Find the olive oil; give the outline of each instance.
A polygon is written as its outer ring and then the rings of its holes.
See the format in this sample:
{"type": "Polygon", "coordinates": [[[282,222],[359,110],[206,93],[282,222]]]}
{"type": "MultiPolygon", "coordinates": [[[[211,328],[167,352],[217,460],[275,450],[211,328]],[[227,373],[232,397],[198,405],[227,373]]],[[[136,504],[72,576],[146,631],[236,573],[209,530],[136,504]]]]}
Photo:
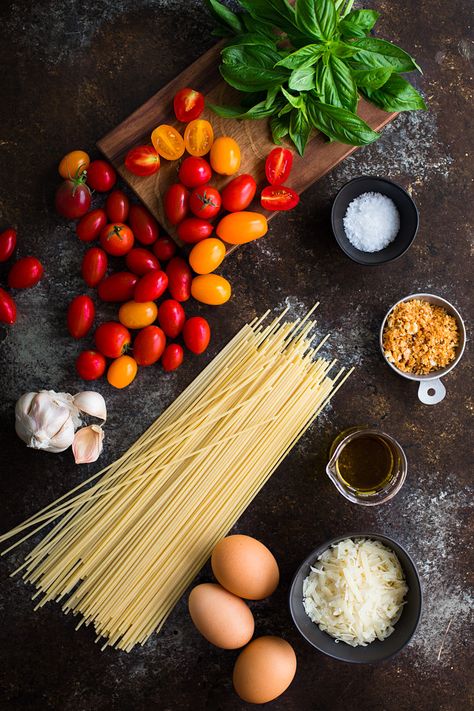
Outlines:
{"type": "Polygon", "coordinates": [[[357,493],[364,494],[374,493],[386,486],[392,477],[395,460],[391,445],[383,438],[373,434],[366,434],[362,433],[357,437],[351,440],[342,448],[336,463],[336,471],[343,484],[357,493]]]}

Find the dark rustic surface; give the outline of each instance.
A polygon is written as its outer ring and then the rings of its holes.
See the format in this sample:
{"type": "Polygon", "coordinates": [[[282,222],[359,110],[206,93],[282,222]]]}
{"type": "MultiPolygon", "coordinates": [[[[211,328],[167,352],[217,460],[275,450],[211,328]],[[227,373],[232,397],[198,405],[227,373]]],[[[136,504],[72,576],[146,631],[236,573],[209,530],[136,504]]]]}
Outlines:
{"type": "MultiPolygon", "coordinates": [[[[276,311],[287,303],[298,316],[318,298],[320,330],[333,332],[327,351],[357,369],[353,377],[242,517],[234,530],[256,536],[271,547],[281,566],[282,583],[271,599],[253,604],[258,634],[281,634],[295,646],[299,662],[295,683],[271,708],[295,711],[459,710],[472,706],[472,651],[469,616],[472,609],[471,564],[472,396],[469,385],[469,350],[458,368],[446,378],[447,398],[433,409],[417,402],[416,387],[390,371],[380,358],[377,342],[378,326],[389,305],[412,291],[431,291],[452,300],[467,318],[469,311],[469,247],[472,200],[471,6],[459,0],[401,0],[397,3],[373,2],[383,13],[379,33],[400,43],[417,57],[426,74],[414,80],[427,96],[431,111],[399,117],[376,145],[362,150],[306,193],[298,209],[274,222],[269,237],[240,250],[221,269],[234,285],[232,302],[209,313],[214,333],[211,350],[202,358],[189,358],[178,373],[164,376],[156,366],[142,371],[133,386],[123,392],[112,392],[104,381],[97,385],[110,406],[103,462],[111,461],[163,410],[242,324],[267,308],[276,311]],[[426,602],[421,626],[413,642],[397,657],[378,666],[353,667],[330,661],[306,645],[291,624],[285,599],[294,569],[316,544],[351,529],[378,531],[395,537],[413,554],[422,576],[426,602]],[[369,271],[346,260],[330,234],[328,218],[332,196],[348,178],[365,173],[384,175],[402,182],[412,193],[422,213],[419,236],[409,253],[396,263],[369,271]],[[406,447],[410,469],[405,487],[393,502],[369,511],[343,501],[324,474],[328,446],[339,430],[356,423],[380,424],[406,447]]],[[[12,223],[19,228],[19,254],[35,253],[43,260],[47,276],[35,289],[18,295],[19,319],[14,329],[1,329],[2,429],[1,526],[8,529],[95,471],[97,465],[74,467],[70,451],[58,456],[28,450],[13,434],[14,401],[25,391],[47,388],[74,392],[84,386],[74,375],[73,361],[79,347],[64,334],[66,302],[83,288],[78,272],[82,249],[71,226],[58,220],[52,208],[58,158],[74,147],[93,151],[95,142],[211,45],[211,24],[200,3],[175,0],[3,0],[0,11],[1,47],[0,228],[12,223]]],[[[101,653],[90,630],[74,631],[74,622],[52,604],[33,614],[29,588],[7,574],[21,559],[19,551],[1,562],[0,708],[72,711],[221,709],[227,711],[248,708],[232,693],[231,674],[236,653],[211,648],[192,626],[182,599],[160,635],[129,655],[111,650],[101,653]]],[[[210,580],[207,566],[198,579],[210,580]]]]}

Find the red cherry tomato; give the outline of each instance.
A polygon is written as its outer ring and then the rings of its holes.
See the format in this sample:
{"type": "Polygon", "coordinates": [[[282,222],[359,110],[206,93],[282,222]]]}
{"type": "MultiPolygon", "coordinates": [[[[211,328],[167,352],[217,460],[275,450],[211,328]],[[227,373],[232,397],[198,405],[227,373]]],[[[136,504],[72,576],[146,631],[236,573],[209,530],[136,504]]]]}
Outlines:
{"type": "Polygon", "coordinates": [[[166,273],[168,277],[168,289],[173,299],[180,302],[186,301],[190,298],[191,292],[192,272],[187,262],[182,257],[175,257],[171,259],[166,268],[166,273]]]}
{"type": "Polygon", "coordinates": [[[139,248],[133,248],[126,256],[126,265],[129,270],[138,276],[142,276],[150,271],[160,269],[160,265],[156,256],[146,249],[138,247],[139,248]]]}
{"type": "Polygon", "coordinates": [[[173,239],[168,236],[162,236],[154,243],[153,247],[153,251],[157,258],[162,261],[167,261],[171,259],[175,254],[177,249],[176,244],[173,239]]]}
{"type": "Polygon", "coordinates": [[[280,185],[273,185],[263,188],[261,195],[261,204],[264,209],[272,211],[278,211],[291,210],[298,204],[300,199],[297,193],[290,188],[280,185]]]}
{"type": "Polygon", "coordinates": [[[8,275],[8,284],[10,288],[21,289],[29,288],[35,286],[39,281],[43,274],[43,268],[41,262],[34,257],[23,257],[13,264],[8,275]]]}
{"type": "Polygon", "coordinates": [[[204,96],[199,92],[188,87],[185,87],[176,93],[173,103],[175,115],[178,121],[183,122],[189,122],[198,118],[202,114],[205,105],[204,96]]]}
{"type": "Polygon", "coordinates": [[[74,298],[69,305],[67,315],[67,325],[69,332],[74,339],[79,339],[85,336],[91,328],[95,317],[95,308],[92,299],[86,295],[81,295],[74,298]]]}
{"type": "Polygon", "coordinates": [[[107,217],[105,211],[102,209],[95,209],[85,214],[79,221],[76,226],[76,232],[80,240],[84,242],[90,242],[96,240],[107,221],[107,217]]]}
{"type": "Polygon", "coordinates": [[[133,354],[138,365],[145,366],[151,365],[159,360],[163,353],[166,345],[166,337],[162,329],[157,326],[151,325],[141,330],[137,335],[133,345],[133,354]]]}
{"type": "Polygon", "coordinates": [[[209,221],[195,217],[187,218],[178,225],[177,232],[179,238],[184,242],[193,244],[202,240],[210,236],[214,230],[213,226],[209,221]]]}
{"type": "Polygon", "coordinates": [[[85,282],[88,286],[93,287],[97,286],[103,279],[107,270],[108,260],[106,253],[101,249],[97,247],[93,247],[84,254],[81,270],[82,275],[85,282]]]}
{"type": "Polygon", "coordinates": [[[184,352],[182,347],[178,344],[168,344],[165,349],[161,358],[161,362],[163,369],[167,372],[175,370],[182,364],[184,356],[184,352]]]}
{"type": "Polygon", "coordinates": [[[188,213],[189,207],[189,191],[182,185],[177,183],[170,186],[164,197],[164,208],[165,214],[168,220],[172,225],[176,225],[184,219],[188,213]]]}
{"type": "Polygon", "coordinates": [[[135,301],[141,303],[155,300],[161,297],[166,290],[168,285],[168,278],[164,271],[158,270],[154,270],[141,277],[135,288],[133,297],[135,301]]]}
{"type": "Polygon", "coordinates": [[[182,330],[185,320],[185,313],[183,308],[179,302],[173,299],[167,299],[160,304],[158,311],[158,321],[166,336],[172,338],[176,338],[182,330]]]}
{"type": "Polygon", "coordinates": [[[248,207],[254,198],[257,187],[256,182],[252,176],[248,174],[243,174],[230,181],[221,192],[222,205],[225,210],[231,212],[243,211],[248,207]]]}
{"type": "Polygon", "coordinates": [[[186,346],[189,350],[196,354],[201,354],[206,350],[209,344],[211,333],[209,325],[206,319],[196,316],[197,317],[192,317],[185,322],[183,329],[183,339],[186,346]]]}
{"type": "Polygon", "coordinates": [[[130,208],[128,221],[135,237],[141,244],[150,245],[154,243],[158,237],[159,233],[158,223],[148,210],[141,205],[132,205],[130,208]]]}
{"type": "Polygon", "coordinates": [[[102,324],[95,330],[95,341],[97,349],[105,356],[111,358],[118,358],[127,350],[131,342],[131,338],[130,333],[127,328],[120,323],[111,321],[102,324]]]}
{"type": "Polygon", "coordinates": [[[130,227],[122,223],[112,223],[105,226],[102,230],[100,236],[100,243],[103,249],[109,254],[113,256],[122,256],[126,254],[132,249],[134,242],[134,235],[130,227]]]}
{"type": "Polygon", "coordinates": [[[133,297],[135,287],[138,281],[138,277],[134,274],[124,271],[115,273],[101,281],[98,286],[98,295],[101,300],[107,302],[125,302],[131,300],[133,297]]]}
{"type": "Polygon", "coordinates": [[[185,186],[189,188],[194,188],[208,183],[212,177],[212,170],[210,164],[202,157],[190,156],[185,158],[181,164],[178,175],[180,182],[185,186]]]}
{"type": "Polygon", "coordinates": [[[265,165],[265,172],[268,182],[272,185],[281,185],[286,181],[290,174],[293,162],[293,154],[288,148],[276,147],[271,151],[266,160],[265,165]]]}
{"type": "Polygon", "coordinates": [[[98,192],[107,192],[115,185],[117,177],[115,169],[107,162],[103,160],[96,160],[91,162],[87,169],[87,183],[92,189],[98,192]]]}
{"type": "Polygon", "coordinates": [[[160,165],[160,156],[152,145],[141,145],[133,148],[128,152],[125,158],[125,166],[128,171],[135,175],[143,177],[152,175],[158,172],[160,165]]]}
{"type": "Polygon", "coordinates": [[[108,196],[106,200],[105,207],[108,218],[111,223],[122,223],[126,222],[129,214],[130,203],[128,198],[122,190],[113,190],[108,196]]]}
{"type": "Polygon", "coordinates": [[[102,354],[96,351],[88,350],[80,353],[76,360],[76,370],[80,377],[85,380],[94,380],[99,378],[104,374],[106,366],[106,360],[102,354]]]}
{"type": "Polygon", "coordinates": [[[8,228],[0,234],[0,262],[4,262],[8,260],[14,252],[16,244],[17,235],[16,231],[12,228],[8,228]]]}
{"type": "Polygon", "coordinates": [[[198,187],[193,190],[190,197],[189,206],[192,213],[199,218],[211,219],[217,215],[221,207],[221,197],[218,190],[208,185],[198,187]]]}
{"type": "Polygon", "coordinates": [[[62,216],[68,219],[76,219],[81,217],[89,210],[91,202],[91,193],[89,187],[84,183],[85,179],[85,173],[84,173],[75,178],[63,181],[56,191],[55,200],[55,210],[62,216]]]}
{"type": "Polygon", "coordinates": [[[16,305],[13,299],[4,289],[0,287],[0,322],[5,324],[12,325],[16,320],[16,305]]]}

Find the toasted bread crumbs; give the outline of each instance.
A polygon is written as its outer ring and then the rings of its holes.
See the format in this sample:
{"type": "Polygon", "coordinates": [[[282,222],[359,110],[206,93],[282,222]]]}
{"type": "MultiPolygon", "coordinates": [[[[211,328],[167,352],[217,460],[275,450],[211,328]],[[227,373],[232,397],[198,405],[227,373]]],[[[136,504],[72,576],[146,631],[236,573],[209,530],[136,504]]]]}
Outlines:
{"type": "Polygon", "coordinates": [[[459,332],[456,319],[448,313],[444,308],[419,299],[414,299],[398,304],[389,315],[383,334],[383,342],[384,354],[388,361],[401,371],[418,375],[425,375],[444,368],[456,358],[456,349],[459,344],[459,332]]]}

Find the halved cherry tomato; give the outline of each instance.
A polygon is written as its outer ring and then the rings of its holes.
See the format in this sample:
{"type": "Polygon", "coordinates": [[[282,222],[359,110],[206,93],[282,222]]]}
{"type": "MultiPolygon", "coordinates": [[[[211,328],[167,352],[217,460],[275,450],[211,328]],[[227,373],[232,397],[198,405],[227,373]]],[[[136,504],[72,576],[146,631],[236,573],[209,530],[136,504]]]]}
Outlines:
{"type": "Polygon", "coordinates": [[[214,134],[211,124],[206,120],[198,119],[190,122],[186,127],[184,135],[184,141],[186,149],[192,156],[202,156],[206,154],[210,151],[214,141],[214,134]]]}
{"type": "Polygon", "coordinates": [[[150,271],[160,269],[160,265],[156,256],[146,249],[138,247],[139,248],[133,248],[126,256],[126,265],[129,270],[138,276],[142,276],[150,271]]]}
{"type": "Polygon", "coordinates": [[[134,357],[138,365],[143,366],[147,366],[151,365],[159,360],[163,353],[166,345],[166,337],[162,329],[157,326],[151,325],[141,330],[137,335],[133,344],[133,351],[134,357]]]}
{"type": "Polygon", "coordinates": [[[101,300],[107,302],[123,302],[131,300],[133,297],[135,287],[138,281],[138,275],[129,272],[123,271],[115,273],[101,281],[98,286],[98,295],[101,300]]]}
{"type": "Polygon", "coordinates": [[[182,161],[178,174],[178,177],[182,184],[189,188],[194,188],[208,183],[212,177],[212,170],[210,165],[204,158],[193,156],[189,156],[182,161]]]}
{"type": "Polygon", "coordinates": [[[213,144],[211,149],[210,160],[212,168],[215,172],[225,175],[230,175],[234,174],[239,170],[241,162],[241,152],[238,144],[232,137],[224,136],[216,139],[213,144]]]}
{"type": "Polygon", "coordinates": [[[0,287],[0,322],[6,324],[11,325],[15,323],[17,314],[15,301],[4,289],[0,287]]]}
{"type": "Polygon", "coordinates": [[[138,242],[147,246],[153,244],[158,237],[159,233],[158,223],[150,212],[143,205],[131,205],[128,218],[128,222],[133,233],[138,242]]]}
{"type": "Polygon", "coordinates": [[[109,367],[107,374],[107,379],[110,385],[118,389],[126,387],[135,379],[138,368],[136,360],[130,356],[126,355],[122,355],[112,362],[109,367]]]}
{"type": "Polygon", "coordinates": [[[166,268],[166,273],[168,277],[168,289],[173,299],[180,302],[188,300],[191,294],[191,287],[192,275],[190,267],[185,260],[180,257],[175,257],[171,259],[166,268]]]}
{"type": "Polygon", "coordinates": [[[91,193],[89,188],[85,183],[85,173],[73,179],[65,180],[58,188],[55,195],[55,210],[62,216],[68,219],[76,219],[81,217],[89,210],[91,202],[91,193]]]}
{"type": "Polygon", "coordinates": [[[154,243],[153,247],[153,251],[157,258],[162,261],[167,261],[171,259],[176,252],[176,244],[173,239],[168,236],[162,236],[154,243]]]}
{"type": "Polygon", "coordinates": [[[264,209],[272,211],[280,211],[291,210],[298,204],[300,199],[297,193],[290,188],[280,185],[271,185],[263,188],[261,195],[261,204],[264,209]]]}
{"type": "Polygon", "coordinates": [[[113,190],[108,196],[106,200],[105,207],[108,218],[111,223],[123,223],[127,221],[130,205],[130,201],[123,191],[119,190],[113,190]]]}
{"type": "Polygon", "coordinates": [[[76,232],[80,240],[84,242],[90,242],[96,239],[107,222],[107,215],[103,209],[95,209],[85,214],[79,221],[76,226],[76,232]]]}
{"type": "Polygon", "coordinates": [[[195,277],[192,281],[191,290],[192,297],[203,303],[210,305],[220,305],[225,303],[230,299],[231,293],[231,286],[227,279],[219,275],[213,274],[208,274],[195,277]]]}
{"type": "Polygon", "coordinates": [[[196,188],[192,191],[189,204],[191,212],[199,218],[211,219],[217,215],[221,206],[221,197],[218,190],[208,185],[204,185],[196,188]]]}
{"type": "Polygon", "coordinates": [[[181,135],[173,126],[162,124],[153,130],[151,137],[152,144],[160,156],[168,160],[177,160],[182,156],[185,150],[185,143],[181,135]]]}
{"type": "Polygon", "coordinates": [[[175,370],[182,364],[184,356],[184,352],[182,347],[178,344],[174,343],[167,345],[161,358],[161,362],[163,369],[167,372],[175,370]]]}
{"type": "Polygon", "coordinates": [[[130,333],[126,327],[120,323],[110,321],[102,324],[97,328],[94,335],[96,347],[102,355],[111,358],[117,358],[126,352],[131,342],[131,337],[130,333]]]}
{"type": "Polygon", "coordinates": [[[115,169],[107,162],[103,160],[95,160],[90,163],[87,172],[87,183],[92,189],[98,192],[107,192],[115,185],[117,177],[115,169]]]}
{"type": "Polygon", "coordinates": [[[17,235],[16,231],[12,228],[8,228],[0,234],[0,262],[4,262],[8,260],[14,252],[16,245],[17,235]]]}
{"type": "Polygon", "coordinates": [[[198,355],[203,353],[207,348],[210,341],[211,333],[209,325],[206,319],[197,316],[189,319],[185,322],[183,330],[183,339],[186,346],[189,350],[198,355]]]}
{"type": "Polygon", "coordinates": [[[254,198],[257,187],[256,182],[252,176],[248,174],[242,174],[229,182],[221,192],[222,205],[225,210],[230,212],[243,211],[248,207],[254,198]]]}
{"type": "Polygon", "coordinates": [[[24,257],[15,262],[11,268],[8,275],[8,284],[10,288],[19,289],[29,288],[35,286],[39,281],[43,275],[43,267],[40,261],[34,257],[24,257]]]}
{"type": "Polygon", "coordinates": [[[143,302],[139,303],[134,301],[123,303],[119,310],[119,321],[126,327],[132,329],[141,329],[153,323],[157,317],[158,309],[156,305],[153,301],[143,302]]]}
{"type": "Polygon", "coordinates": [[[135,175],[143,177],[149,176],[157,173],[160,167],[160,159],[159,155],[152,145],[141,145],[133,148],[128,152],[125,158],[125,166],[128,171],[135,175]]]}
{"type": "Polygon", "coordinates": [[[58,167],[59,174],[66,180],[79,176],[83,171],[87,169],[90,163],[89,155],[85,151],[79,150],[75,150],[66,154],[62,159],[58,167]]]}
{"type": "Polygon", "coordinates": [[[108,260],[106,253],[101,249],[97,247],[93,247],[85,253],[82,262],[81,273],[86,284],[91,287],[97,286],[103,279],[107,270],[108,260]]]}
{"type": "Polygon", "coordinates": [[[173,103],[175,114],[178,121],[183,122],[188,122],[197,119],[203,112],[205,103],[204,100],[204,96],[199,92],[188,87],[185,87],[176,93],[173,103]]]}
{"type": "Polygon", "coordinates": [[[80,377],[86,380],[94,380],[100,378],[105,371],[106,365],[106,360],[102,354],[97,351],[89,350],[80,353],[76,360],[76,369],[80,377]]]}
{"type": "Polygon", "coordinates": [[[185,219],[179,223],[177,230],[178,237],[184,242],[193,244],[202,240],[210,236],[214,230],[213,226],[209,221],[195,217],[185,219]]]}
{"type": "Polygon", "coordinates": [[[271,151],[266,160],[265,165],[265,172],[268,182],[272,185],[280,185],[284,183],[290,174],[293,162],[293,154],[289,149],[281,147],[276,147],[271,151]]]}
{"type": "Polygon", "coordinates": [[[168,278],[164,271],[158,270],[154,270],[141,277],[136,286],[134,292],[134,300],[140,303],[153,301],[161,297],[166,290],[168,285],[168,278]]]}
{"type": "Polygon", "coordinates": [[[185,313],[183,308],[179,302],[173,299],[167,299],[161,303],[158,309],[158,321],[166,336],[172,338],[176,338],[181,331],[185,322],[185,313]]]}
{"type": "Polygon", "coordinates": [[[95,313],[94,303],[90,297],[86,295],[81,295],[74,298],[69,305],[67,315],[67,325],[69,332],[74,339],[79,339],[85,336],[90,330],[93,324],[95,313]]]}
{"type": "Polygon", "coordinates": [[[260,238],[265,235],[268,230],[267,220],[263,214],[247,211],[242,211],[229,214],[223,217],[217,226],[216,231],[218,236],[227,243],[236,244],[243,244],[260,238]]]}
{"type": "Polygon", "coordinates": [[[189,207],[189,192],[182,184],[177,183],[170,186],[164,197],[164,206],[165,214],[169,222],[173,225],[179,224],[187,215],[189,207]]]}
{"type": "Polygon", "coordinates": [[[194,245],[189,255],[189,264],[196,273],[201,274],[208,274],[214,271],[222,262],[226,254],[226,248],[224,244],[220,239],[214,238],[208,238],[194,245]]]}
{"type": "Polygon", "coordinates": [[[100,243],[103,249],[109,254],[113,256],[122,256],[126,254],[132,249],[134,242],[134,235],[130,227],[122,223],[112,223],[105,226],[102,230],[100,236],[100,243]]]}

